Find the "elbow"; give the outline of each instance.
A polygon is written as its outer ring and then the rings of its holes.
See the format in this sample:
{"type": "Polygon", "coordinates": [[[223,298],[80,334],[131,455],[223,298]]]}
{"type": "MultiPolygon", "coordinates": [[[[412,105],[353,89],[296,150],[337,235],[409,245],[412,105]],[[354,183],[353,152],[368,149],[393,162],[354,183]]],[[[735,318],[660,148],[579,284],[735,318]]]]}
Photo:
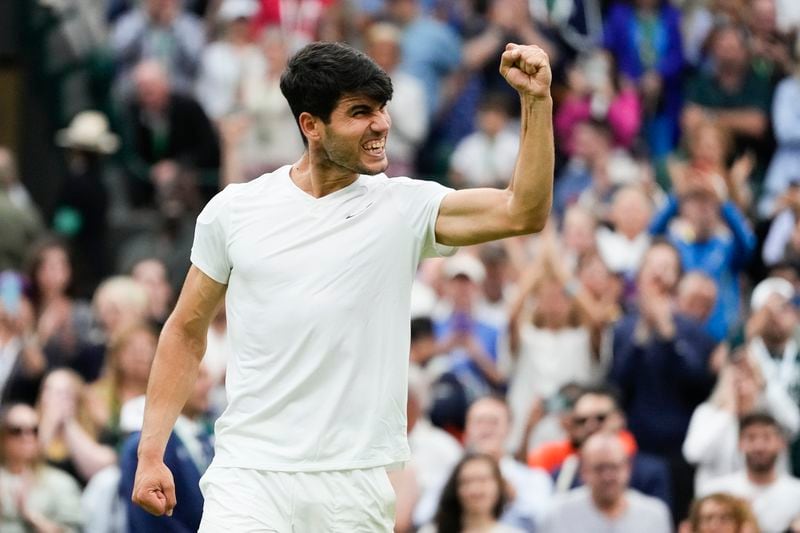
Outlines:
{"type": "Polygon", "coordinates": [[[521,235],[536,233],[541,232],[547,224],[549,216],[549,208],[546,211],[540,212],[527,213],[523,216],[517,216],[512,225],[514,234],[521,235]]]}

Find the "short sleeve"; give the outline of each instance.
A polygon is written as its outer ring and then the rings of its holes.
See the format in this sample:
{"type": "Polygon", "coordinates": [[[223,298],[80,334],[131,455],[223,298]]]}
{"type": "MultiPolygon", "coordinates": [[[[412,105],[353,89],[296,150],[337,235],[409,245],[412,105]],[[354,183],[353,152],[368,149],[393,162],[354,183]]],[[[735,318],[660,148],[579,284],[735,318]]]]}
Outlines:
{"type": "Polygon", "coordinates": [[[453,255],[458,248],[444,245],[437,243],[435,237],[435,228],[440,205],[445,196],[454,190],[433,181],[419,180],[407,178],[392,178],[390,188],[392,192],[392,198],[403,218],[411,227],[412,231],[421,240],[421,258],[453,255]]]}
{"type": "Polygon", "coordinates": [[[227,246],[227,236],[228,232],[227,223],[230,214],[228,210],[233,188],[229,186],[211,199],[199,215],[197,219],[191,253],[191,263],[218,283],[227,284],[231,269],[230,261],[227,246]]]}

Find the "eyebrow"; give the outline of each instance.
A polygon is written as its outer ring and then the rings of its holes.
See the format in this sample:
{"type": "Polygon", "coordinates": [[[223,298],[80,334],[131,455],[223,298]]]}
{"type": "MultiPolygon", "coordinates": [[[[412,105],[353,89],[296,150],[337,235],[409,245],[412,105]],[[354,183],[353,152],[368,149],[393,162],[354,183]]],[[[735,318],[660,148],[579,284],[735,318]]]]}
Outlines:
{"type": "Polygon", "coordinates": [[[373,106],[366,104],[360,103],[352,106],[348,109],[348,113],[352,114],[359,111],[371,111],[373,108],[373,106]]]}

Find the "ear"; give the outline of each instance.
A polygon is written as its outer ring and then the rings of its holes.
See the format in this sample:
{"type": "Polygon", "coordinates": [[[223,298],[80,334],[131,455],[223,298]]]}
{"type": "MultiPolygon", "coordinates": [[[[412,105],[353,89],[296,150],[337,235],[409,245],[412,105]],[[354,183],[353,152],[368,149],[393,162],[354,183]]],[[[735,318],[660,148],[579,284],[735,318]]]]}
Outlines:
{"type": "Polygon", "coordinates": [[[317,117],[307,112],[302,112],[299,117],[298,120],[300,128],[305,136],[310,141],[317,141],[320,139],[322,130],[322,121],[317,117]]]}

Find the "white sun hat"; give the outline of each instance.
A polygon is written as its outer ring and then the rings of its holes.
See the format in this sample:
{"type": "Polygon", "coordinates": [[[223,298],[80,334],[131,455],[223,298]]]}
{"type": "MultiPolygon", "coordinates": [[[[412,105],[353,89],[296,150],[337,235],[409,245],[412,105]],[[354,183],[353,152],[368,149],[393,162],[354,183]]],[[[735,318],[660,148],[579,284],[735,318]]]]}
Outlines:
{"type": "Polygon", "coordinates": [[[75,115],[67,128],[58,131],[56,135],[56,144],[62,147],[73,148],[105,154],[110,154],[116,151],[120,145],[118,136],[109,131],[109,124],[105,115],[98,111],[86,110],[75,115]]]}

